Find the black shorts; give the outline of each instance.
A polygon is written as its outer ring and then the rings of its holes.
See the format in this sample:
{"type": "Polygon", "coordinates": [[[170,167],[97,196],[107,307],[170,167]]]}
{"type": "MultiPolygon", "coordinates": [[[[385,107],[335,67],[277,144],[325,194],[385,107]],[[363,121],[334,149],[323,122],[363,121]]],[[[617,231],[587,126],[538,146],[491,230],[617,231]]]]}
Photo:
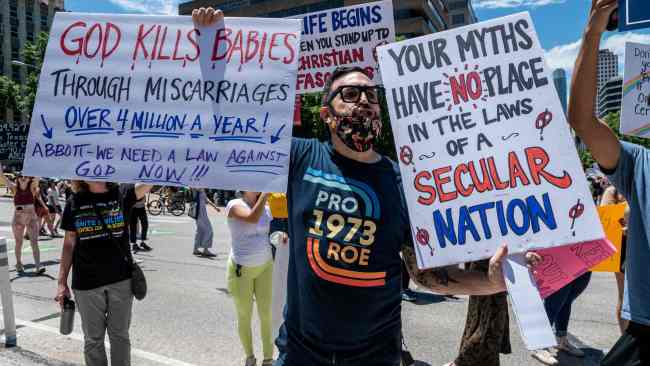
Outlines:
{"type": "Polygon", "coordinates": [[[628,327],[623,335],[605,357],[601,362],[601,366],[650,366],[650,326],[647,326],[632,322],[630,322],[628,327]]]}

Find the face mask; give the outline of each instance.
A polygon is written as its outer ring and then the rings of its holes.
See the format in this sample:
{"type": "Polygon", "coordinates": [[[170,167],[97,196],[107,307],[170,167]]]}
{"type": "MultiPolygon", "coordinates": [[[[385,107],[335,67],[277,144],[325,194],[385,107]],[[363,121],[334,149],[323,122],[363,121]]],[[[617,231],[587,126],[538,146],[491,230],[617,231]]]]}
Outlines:
{"type": "Polygon", "coordinates": [[[365,109],[355,108],[350,116],[336,116],[332,117],[337,121],[336,132],[337,136],[341,139],[344,144],[352,150],[359,152],[365,152],[373,148],[376,140],[380,136],[382,125],[377,113],[371,110],[365,109]]]}

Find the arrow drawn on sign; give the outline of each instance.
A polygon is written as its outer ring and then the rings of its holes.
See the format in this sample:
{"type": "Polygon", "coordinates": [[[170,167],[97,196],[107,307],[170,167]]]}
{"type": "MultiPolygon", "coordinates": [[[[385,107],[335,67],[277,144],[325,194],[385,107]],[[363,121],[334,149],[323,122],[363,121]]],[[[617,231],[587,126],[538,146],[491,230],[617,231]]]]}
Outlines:
{"type": "Polygon", "coordinates": [[[273,144],[277,142],[280,138],[279,136],[283,129],[285,128],[286,124],[283,124],[278,130],[275,134],[270,137],[271,144],[273,144]]]}
{"type": "Polygon", "coordinates": [[[43,126],[45,130],[44,134],[42,135],[48,139],[51,139],[53,136],[53,128],[49,128],[47,125],[45,120],[43,114],[40,115],[43,126]]]}

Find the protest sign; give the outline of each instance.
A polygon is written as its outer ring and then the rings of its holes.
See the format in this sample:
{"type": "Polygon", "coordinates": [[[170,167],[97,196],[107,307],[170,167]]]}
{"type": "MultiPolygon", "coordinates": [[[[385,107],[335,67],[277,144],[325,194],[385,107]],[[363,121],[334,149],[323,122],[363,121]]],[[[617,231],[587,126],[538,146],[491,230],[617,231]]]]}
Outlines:
{"type": "Polygon", "coordinates": [[[520,253],[528,249],[551,247],[604,238],[604,234],[561,106],[531,19],[527,12],[379,47],[379,62],[386,93],[418,260],[421,269],[489,258],[502,243],[507,243],[512,253],[520,253]]]}
{"type": "Polygon", "coordinates": [[[599,216],[607,239],[616,248],[616,252],[598,265],[592,268],[592,271],[599,272],[620,272],[622,252],[623,248],[622,249],[623,226],[621,222],[624,217],[626,206],[626,204],[608,205],[598,207],[599,216]]]}
{"type": "Polygon", "coordinates": [[[393,42],[395,38],[395,30],[392,0],[386,0],[314,12],[293,17],[302,19],[302,38],[300,44],[300,59],[297,80],[297,93],[321,92],[332,71],[338,66],[346,65],[364,67],[376,83],[381,83],[377,70],[377,46],[393,42]]]}
{"type": "Polygon", "coordinates": [[[527,267],[527,264],[523,254],[516,254],[507,256],[503,263],[503,272],[508,294],[511,300],[512,308],[514,314],[523,340],[528,350],[534,350],[552,347],[557,345],[549,320],[544,309],[544,305],[538,292],[533,278],[527,267]]]}
{"type": "Polygon", "coordinates": [[[642,28],[646,28],[650,27],[650,7],[647,0],[619,0],[619,6],[618,10],[619,14],[619,30],[623,31],[642,28]]]}
{"type": "Polygon", "coordinates": [[[650,45],[645,45],[634,43],[626,43],[624,77],[622,95],[620,132],[624,134],[642,137],[650,137],[650,45]]]}
{"type": "Polygon", "coordinates": [[[596,266],[612,257],[617,251],[614,245],[605,239],[571,245],[544,249],[536,251],[542,258],[542,262],[533,268],[533,275],[537,284],[538,289],[542,298],[546,298],[572,281],[596,266]]]}
{"type": "Polygon", "coordinates": [[[26,153],[25,174],[37,176],[54,176],[74,179],[148,183],[166,185],[281,192],[286,190],[301,22],[290,19],[230,18],[211,27],[195,29],[190,17],[57,13],[53,24],[42,70],[26,153]]]}
{"type": "Polygon", "coordinates": [[[0,161],[23,161],[27,140],[29,125],[20,123],[0,122],[0,161]]]}

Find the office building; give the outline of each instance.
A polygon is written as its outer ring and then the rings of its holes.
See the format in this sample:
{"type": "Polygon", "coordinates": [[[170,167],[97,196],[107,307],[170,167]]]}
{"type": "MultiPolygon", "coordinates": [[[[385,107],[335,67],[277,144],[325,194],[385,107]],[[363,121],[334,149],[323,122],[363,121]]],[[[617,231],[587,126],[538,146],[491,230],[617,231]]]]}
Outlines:
{"type": "Polygon", "coordinates": [[[448,19],[447,23],[449,26],[449,28],[455,28],[475,23],[477,22],[477,18],[472,5],[471,0],[446,0],[448,12],[448,19]]]}
{"type": "MultiPolygon", "coordinates": [[[[26,66],[17,65],[11,61],[23,61],[22,50],[27,42],[33,42],[39,32],[48,32],[55,12],[64,10],[64,0],[0,0],[0,75],[6,76],[21,84],[25,82],[26,72],[26,66]]],[[[14,118],[13,111],[0,110],[0,120],[10,120],[14,118]]]]}
{"type": "Polygon", "coordinates": [[[617,76],[604,83],[599,90],[598,99],[598,108],[599,112],[598,117],[603,118],[610,113],[620,111],[621,108],[623,77],[617,76]]]}
{"type": "MultiPolygon", "coordinates": [[[[193,0],[179,4],[179,15],[190,15],[193,9],[210,6],[221,9],[229,16],[258,17],[286,17],[334,8],[359,4],[369,2],[361,0],[306,0],[286,1],[264,0],[193,0]]],[[[396,33],[409,38],[450,29],[447,19],[449,19],[446,2],[442,0],[393,0],[396,26],[396,33]]],[[[460,1],[469,4],[469,0],[460,1]]]]}
{"type": "Polygon", "coordinates": [[[566,116],[567,113],[567,82],[566,73],[564,69],[555,69],[553,72],[553,79],[554,85],[558,94],[562,108],[566,116]]]}
{"type": "Polygon", "coordinates": [[[599,50],[598,59],[597,89],[598,91],[596,99],[595,108],[595,114],[596,116],[600,115],[598,99],[598,95],[602,87],[611,79],[619,75],[618,56],[608,49],[599,50]]]}

